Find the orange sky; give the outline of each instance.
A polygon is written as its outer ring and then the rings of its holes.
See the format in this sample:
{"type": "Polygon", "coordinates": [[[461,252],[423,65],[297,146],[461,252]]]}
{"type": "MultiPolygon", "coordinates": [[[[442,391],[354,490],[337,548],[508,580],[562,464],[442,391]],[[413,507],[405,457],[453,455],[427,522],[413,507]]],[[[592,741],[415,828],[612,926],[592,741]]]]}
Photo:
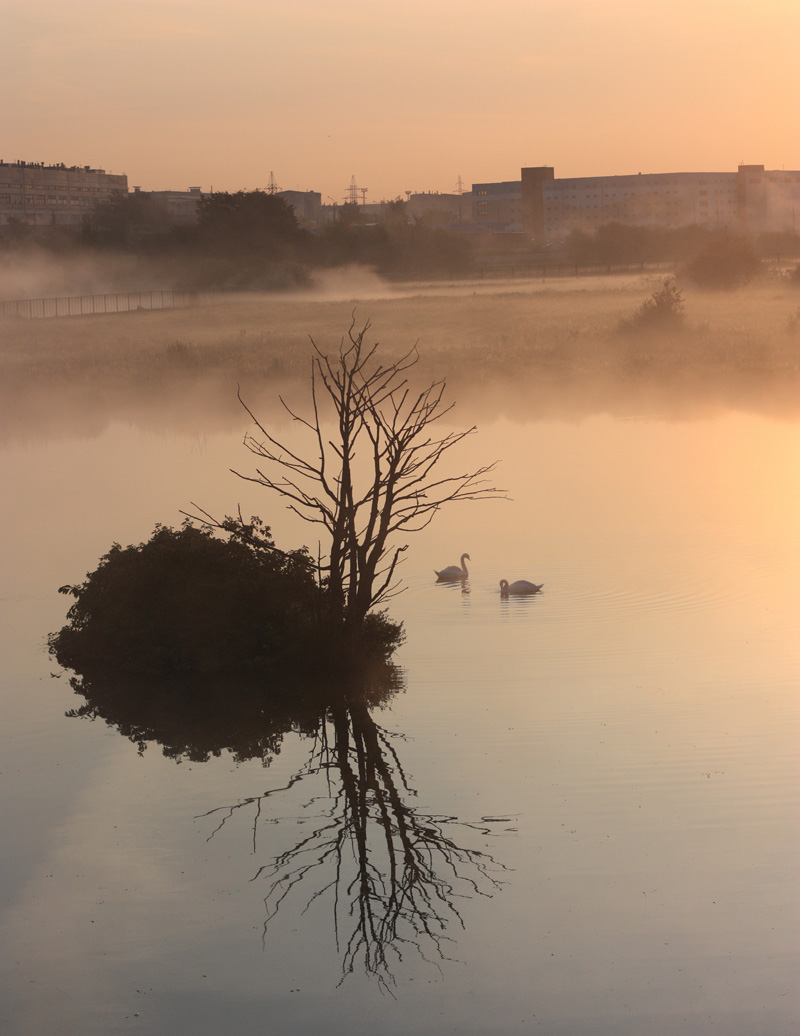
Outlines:
{"type": "Polygon", "coordinates": [[[1,0],[0,71],[5,101],[0,119],[0,159],[88,164],[128,175],[129,184],[149,189],[250,189],[266,185],[271,170],[284,189],[313,189],[341,201],[353,174],[372,202],[411,190],[453,191],[460,175],[464,181],[518,179],[520,165],[553,164],[557,176],[710,169],[733,170],[739,162],[800,169],[800,93],[796,80],[800,47],[800,0],[485,0],[411,0],[385,5],[369,0],[64,0],[1,0]]]}

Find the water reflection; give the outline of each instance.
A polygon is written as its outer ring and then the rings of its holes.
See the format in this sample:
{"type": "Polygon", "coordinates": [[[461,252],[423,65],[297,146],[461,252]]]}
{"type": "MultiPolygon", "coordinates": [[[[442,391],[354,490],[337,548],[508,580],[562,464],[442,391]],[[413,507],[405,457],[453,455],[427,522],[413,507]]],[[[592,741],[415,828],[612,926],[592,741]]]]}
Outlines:
{"type": "Polygon", "coordinates": [[[220,818],[211,838],[237,813],[249,811],[254,852],[267,799],[302,779],[321,775],[328,790],[322,804],[316,795],[307,804],[307,808],[319,807],[313,815],[313,830],[259,868],[253,880],[266,879],[264,938],[268,936],[269,924],[296,890],[295,903],[303,904],[303,914],[321,896],[332,900],[336,945],[342,957],[342,978],[361,968],[388,991],[395,982],[395,971],[409,951],[430,963],[451,959],[448,949],[454,942],[447,929],[452,925],[465,927],[456,900],[475,895],[490,896],[501,888],[504,866],[485,850],[460,844],[467,828],[485,837],[500,818],[483,818],[476,824],[422,812],[406,802],[416,796],[397,750],[402,737],[377,724],[371,713],[366,694],[351,690],[331,695],[319,717],[308,762],[283,786],[229,806],[214,808],[203,816],[220,818]]]}
{"type": "Polygon", "coordinates": [[[86,701],[67,715],[102,720],[138,745],[140,753],[156,742],[170,759],[202,762],[228,751],[239,762],[256,758],[268,767],[289,734],[311,739],[309,758],[285,783],[231,804],[210,808],[200,817],[214,821],[209,840],[236,818],[246,817],[248,834],[241,847],[256,853],[266,822],[274,839],[276,819],[268,814],[270,802],[303,781],[312,786],[303,804],[303,836],[259,866],[252,879],[266,882],[263,940],[279,910],[296,909],[301,917],[318,900],[329,901],[343,979],[358,969],[375,978],[382,989],[391,993],[399,969],[411,954],[439,968],[451,955],[454,941],[449,929],[465,927],[458,902],[474,896],[490,897],[502,887],[506,868],[488,852],[487,837],[508,819],[485,817],[474,823],[425,812],[408,803],[418,796],[400,759],[403,736],[380,725],[372,714],[404,689],[403,672],[389,664],[358,679],[337,684],[259,681],[255,678],[163,677],[158,672],[131,676],[105,664],[73,677],[70,684],[86,701]]]}
{"type": "Polygon", "coordinates": [[[436,586],[438,590],[448,592],[457,592],[464,596],[471,594],[471,587],[468,579],[462,579],[460,580],[437,581],[436,586]]]}

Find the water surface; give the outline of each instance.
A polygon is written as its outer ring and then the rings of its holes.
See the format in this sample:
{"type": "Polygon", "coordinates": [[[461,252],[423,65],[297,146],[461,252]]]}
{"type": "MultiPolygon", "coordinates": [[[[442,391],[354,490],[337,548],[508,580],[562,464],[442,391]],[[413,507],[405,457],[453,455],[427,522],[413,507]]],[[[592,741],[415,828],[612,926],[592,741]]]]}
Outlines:
{"type": "Polygon", "coordinates": [[[296,778],[313,758],[314,739],[289,733],[270,765],[221,756],[177,763],[152,743],[143,750],[100,721],[64,717],[81,702],[46,652],[46,635],[63,623],[67,602],[56,587],[81,580],[112,543],[146,540],[157,521],[176,525],[192,499],[217,515],[236,507],[265,516],[279,544],[293,546],[308,538],[308,529],[227,469],[248,467],[239,432],[199,438],[114,424],[92,439],[64,437],[6,447],[1,455],[7,564],[3,600],[4,943],[8,947],[3,1032],[116,1033],[389,1033],[706,1034],[788,1036],[798,1030],[797,754],[800,548],[800,425],[731,412],[702,420],[588,418],[581,421],[485,421],[469,445],[470,466],[500,458],[497,480],[511,500],[454,507],[412,540],[402,574],[406,587],[390,610],[406,622],[407,640],[398,655],[404,686],[369,720],[381,737],[398,816],[445,833],[453,847],[449,860],[432,853],[429,891],[449,887],[434,919],[438,937],[394,944],[384,986],[357,959],[348,973],[345,909],[337,945],[331,892],[316,897],[324,867],[296,886],[265,930],[268,867],[341,809],[337,769],[296,778]],[[472,557],[468,584],[437,586],[432,573],[466,552],[472,557]],[[544,581],[542,594],[525,600],[501,600],[499,578],[544,581]]]}

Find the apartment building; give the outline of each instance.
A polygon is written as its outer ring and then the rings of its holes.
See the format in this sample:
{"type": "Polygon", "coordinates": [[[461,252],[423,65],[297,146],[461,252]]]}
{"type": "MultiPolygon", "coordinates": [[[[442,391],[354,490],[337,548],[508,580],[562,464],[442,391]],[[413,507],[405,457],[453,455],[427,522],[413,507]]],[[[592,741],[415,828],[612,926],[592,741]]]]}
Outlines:
{"type": "Polygon", "coordinates": [[[127,175],[110,174],[101,169],[93,169],[88,166],[49,165],[24,161],[10,163],[0,160],[0,224],[21,223],[34,226],[59,225],[79,225],[85,215],[89,214],[97,203],[119,193],[128,193],[127,175]]]}
{"type": "Polygon", "coordinates": [[[623,176],[555,179],[543,185],[543,230],[546,241],[559,238],[573,230],[594,231],[600,226],[613,222],[642,226],[680,226],[695,224],[707,227],[735,228],[739,224],[737,201],[736,173],[677,173],[673,174],[642,174],[623,176]]]}
{"type": "MultiPolygon", "coordinates": [[[[763,165],[741,165],[736,172],[698,172],[658,173],[557,179],[549,166],[522,169],[519,185],[524,213],[523,231],[545,242],[561,240],[572,231],[592,232],[603,225],[615,222],[629,225],[674,227],[692,225],[713,228],[741,229],[753,232],[800,230],[800,171],[767,171],[763,165]]],[[[506,191],[513,185],[502,184],[506,191]]]]}
{"type": "Polygon", "coordinates": [[[523,198],[521,181],[505,181],[494,183],[473,183],[472,188],[473,205],[472,210],[473,222],[492,230],[506,232],[522,232],[524,228],[523,223],[523,198]]]}

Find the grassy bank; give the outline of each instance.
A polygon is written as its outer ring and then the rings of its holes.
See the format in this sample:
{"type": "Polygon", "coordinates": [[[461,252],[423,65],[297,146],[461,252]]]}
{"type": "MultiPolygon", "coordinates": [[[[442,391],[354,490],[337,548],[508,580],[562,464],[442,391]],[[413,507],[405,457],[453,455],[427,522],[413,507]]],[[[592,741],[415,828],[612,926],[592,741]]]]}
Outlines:
{"type": "Polygon", "coordinates": [[[503,412],[532,419],[550,413],[635,412],[666,409],[687,412],[700,405],[729,406],[795,415],[800,411],[800,291],[777,280],[733,293],[702,293],[685,290],[686,326],[679,334],[621,335],[619,325],[662,282],[656,278],[600,278],[566,282],[527,282],[376,289],[375,284],[346,295],[243,296],[206,308],[39,320],[8,319],[0,322],[4,436],[47,433],[67,423],[89,434],[112,418],[204,427],[242,421],[235,395],[237,382],[253,403],[268,405],[277,388],[292,395],[303,386],[308,369],[309,334],[323,347],[335,346],[355,311],[357,323],[370,319],[373,337],[392,356],[419,342],[421,377],[447,377],[462,421],[503,412]]]}

